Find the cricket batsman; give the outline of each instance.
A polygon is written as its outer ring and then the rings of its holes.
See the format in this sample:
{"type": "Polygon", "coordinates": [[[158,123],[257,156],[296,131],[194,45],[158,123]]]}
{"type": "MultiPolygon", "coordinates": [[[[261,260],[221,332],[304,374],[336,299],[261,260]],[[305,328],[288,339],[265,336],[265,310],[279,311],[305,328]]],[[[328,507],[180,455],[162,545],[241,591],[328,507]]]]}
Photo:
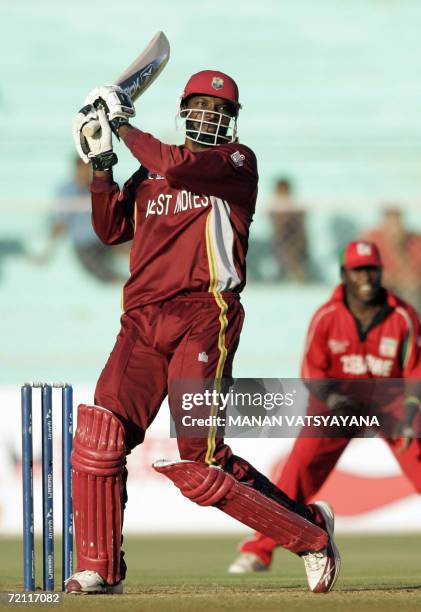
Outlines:
{"type": "MultiPolygon", "coordinates": [[[[356,394],[344,395],[342,390],[347,380],[383,380],[386,393],[381,393],[382,385],[377,384],[375,388],[380,388],[380,399],[386,400],[396,379],[402,379],[403,398],[398,396],[398,404],[404,403],[403,417],[400,404],[398,413],[385,414],[388,418],[399,415],[393,435],[384,438],[405,473],[417,491],[421,493],[421,441],[414,432],[415,419],[419,419],[421,365],[420,324],[416,311],[408,304],[382,286],[382,260],[377,246],[371,242],[356,241],[347,244],[341,263],[341,284],[335,288],[331,298],[317,310],[313,317],[308,331],[301,373],[303,379],[326,380],[327,384],[318,386],[326,389],[325,398],[310,397],[310,405],[340,413],[358,410],[356,394]]],[[[352,436],[345,437],[297,437],[277,485],[296,501],[305,504],[317,493],[329,476],[352,436]]],[[[229,573],[246,573],[269,569],[277,542],[263,533],[258,534],[242,543],[239,555],[229,568],[229,573]]],[[[347,388],[358,388],[358,381],[347,388]]],[[[371,402],[377,398],[373,394],[371,402]]]]}
{"type": "MultiPolygon", "coordinates": [[[[255,208],[258,178],[255,154],[237,140],[237,119],[240,108],[238,89],[233,79],[218,70],[205,70],[191,76],[182,94],[179,113],[186,129],[184,146],[168,145],[129,124],[136,112],[129,97],[117,86],[101,86],[90,93],[74,122],[74,142],[83,160],[92,164],[92,218],[94,229],[105,244],[114,245],[131,240],[130,277],[124,286],[121,328],[113,350],[99,378],[93,405],[80,405],[72,457],[77,570],[66,583],[67,593],[122,593],[126,570],[121,547],[124,506],[126,502],[126,455],[144,440],[145,432],[154,419],[168,393],[170,409],[176,423],[181,409],[170,393],[172,379],[212,379],[217,382],[230,376],[245,314],[239,298],[246,281],[245,263],[249,230],[255,208]],[[124,142],[141,166],[121,189],[114,181],[112,168],[118,161],[112,145],[112,131],[124,142]],[[81,131],[92,118],[101,122],[101,132],[86,138],[81,131]]],[[[213,506],[253,528],[257,528],[303,559],[310,591],[327,592],[333,587],[339,571],[340,558],[333,540],[333,511],[324,501],[308,505],[292,500],[245,460],[235,455],[211,427],[206,438],[178,438],[180,461],[158,461],[153,467],[173,481],[183,495],[200,505],[213,506]]]]}

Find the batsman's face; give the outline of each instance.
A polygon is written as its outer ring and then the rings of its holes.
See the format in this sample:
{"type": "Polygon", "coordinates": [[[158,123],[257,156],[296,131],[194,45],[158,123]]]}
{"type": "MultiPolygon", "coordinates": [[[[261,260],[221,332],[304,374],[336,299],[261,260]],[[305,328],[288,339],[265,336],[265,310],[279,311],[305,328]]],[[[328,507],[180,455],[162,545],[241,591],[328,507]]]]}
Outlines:
{"type": "Polygon", "coordinates": [[[189,117],[190,120],[204,123],[202,131],[214,134],[216,132],[219,121],[223,127],[228,127],[231,117],[234,115],[232,105],[222,98],[210,96],[191,96],[187,102],[186,109],[190,110],[189,117]],[[222,115],[221,120],[219,115],[222,115]]]}
{"type": "Polygon", "coordinates": [[[187,101],[180,114],[186,121],[186,129],[187,135],[190,139],[203,144],[214,145],[224,142],[230,142],[233,138],[227,135],[229,130],[233,132],[235,125],[236,112],[232,104],[221,98],[212,96],[202,95],[192,95],[187,101]]]}
{"type": "Polygon", "coordinates": [[[369,304],[375,301],[379,294],[381,288],[382,272],[382,268],[375,266],[365,266],[351,269],[346,269],[342,271],[342,281],[345,285],[347,293],[349,294],[362,303],[369,304]]]}

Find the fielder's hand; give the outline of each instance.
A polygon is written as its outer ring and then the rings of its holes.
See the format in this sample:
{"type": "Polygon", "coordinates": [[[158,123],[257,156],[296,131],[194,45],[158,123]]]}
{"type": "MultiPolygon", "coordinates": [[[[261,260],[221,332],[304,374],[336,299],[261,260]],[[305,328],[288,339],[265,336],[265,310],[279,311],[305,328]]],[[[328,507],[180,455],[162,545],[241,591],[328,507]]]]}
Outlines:
{"type": "Polygon", "coordinates": [[[394,449],[397,454],[401,454],[407,450],[410,446],[413,440],[416,436],[416,433],[411,425],[407,425],[401,422],[396,428],[394,434],[392,438],[397,441],[395,443],[394,449]]]}
{"type": "Polygon", "coordinates": [[[405,399],[404,403],[403,418],[396,426],[392,436],[392,439],[396,440],[395,447],[395,452],[401,454],[409,448],[413,440],[417,435],[414,425],[416,417],[419,411],[420,403],[418,396],[410,396],[405,399]]]}
{"type": "Polygon", "coordinates": [[[91,105],[85,105],[79,112],[75,118],[73,126],[73,137],[78,154],[85,163],[92,163],[93,170],[108,170],[119,160],[113,151],[112,140],[112,132],[104,110],[100,108],[96,109],[91,105]],[[101,128],[91,137],[83,135],[83,129],[86,124],[94,120],[99,121],[101,128]]]}
{"type": "Polygon", "coordinates": [[[106,85],[94,89],[89,93],[85,101],[87,105],[91,104],[96,108],[103,107],[106,113],[112,129],[114,133],[118,136],[118,128],[122,125],[127,125],[130,119],[134,117],[136,113],[132,100],[129,96],[121,87],[114,85],[106,85]]]}
{"type": "Polygon", "coordinates": [[[330,393],[326,400],[327,407],[335,414],[345,415],[359,410],[359,407],[353,399],[348,396],[342,394],[336,393],[330,393]]]}

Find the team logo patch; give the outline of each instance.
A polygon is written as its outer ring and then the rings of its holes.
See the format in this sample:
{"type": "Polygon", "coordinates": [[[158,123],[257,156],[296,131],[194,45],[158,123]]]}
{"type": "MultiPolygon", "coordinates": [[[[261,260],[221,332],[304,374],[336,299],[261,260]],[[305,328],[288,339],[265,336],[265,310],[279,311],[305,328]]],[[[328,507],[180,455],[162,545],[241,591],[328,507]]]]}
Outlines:
{"type": "Polygon", "coordinates": [[[395,357],[397,352],[398,343],[396,339],[387,337],[382,337],[380,341],[379,352],[381,356],[388,357],[395,357]]]}
{"type": "Polygon", "coordinates": [[[224,84],[224,80],[222,78],[218,77],[213,77],[211,84],[214,89],[217,90],[221,89],[222,88],[224,84]]]}
{"type": "Polygon", "coordinates": [[[230,156],[235,166],[240,167],[244,165],[245,156],[242,154],[237,150],[230,156]]]}
{"type": "Polygon", "coordinates": [[[356,250],[358,255],[363,256],[368,256],[372,255],[372,250],[371,245],[363,242],[359,242],[356,246],[356,250]]]}
{"type": "Polygon", "coordinates": [[[198,354],[198,360],[199,362],[208,363],[209,358],[206,352],[202,352],[198,354]]]}
{"type": "Polygon", "coordinates": [[[329,339],[328,344],[329,348],[333,354],[336,354],[345,352],[350,343],[348,340],[343,340],[329,339]]]}

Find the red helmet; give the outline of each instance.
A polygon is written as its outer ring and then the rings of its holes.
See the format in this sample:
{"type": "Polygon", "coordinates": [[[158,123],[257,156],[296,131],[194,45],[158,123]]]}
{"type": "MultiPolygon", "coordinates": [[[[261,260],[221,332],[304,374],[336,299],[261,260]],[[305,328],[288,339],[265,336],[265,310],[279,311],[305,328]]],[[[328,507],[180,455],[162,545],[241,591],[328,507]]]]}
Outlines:
{"type": "Polygon", "coordinates": [[[186,85],[181,97],[181,103],[192,95],[206,95],[219,97],[228,101],[234,106],[237,112],[241,107],[238,99],[239,94],[237,85],[233,79],[224,73],[214,70],[204,70],[195,74],[191,77],[186,85]]]}

